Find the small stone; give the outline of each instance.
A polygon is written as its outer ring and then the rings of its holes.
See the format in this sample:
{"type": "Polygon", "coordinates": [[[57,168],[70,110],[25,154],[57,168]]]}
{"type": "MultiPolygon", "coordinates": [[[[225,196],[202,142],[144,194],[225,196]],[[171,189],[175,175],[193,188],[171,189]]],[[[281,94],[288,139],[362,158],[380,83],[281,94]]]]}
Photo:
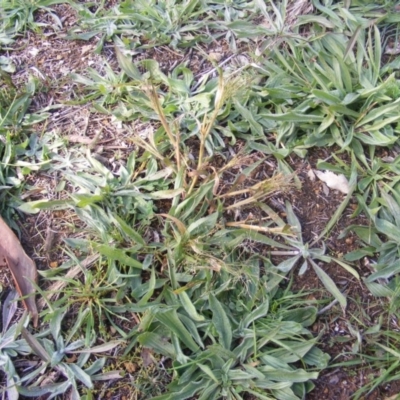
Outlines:
{"type": "Polygon", "coordinates": [[[218,61],[217,62],[221,60],[222,56],[222,54],[221,53],[211,52],[209,55],[210,60],[214,61],[218,61]]]}
{"type": "Polygon", "coordinates": [[[329,383],[332,384],[337,384],[339,382],[339,378],[338,375],[334,375],[329,379],[329,383]]]}

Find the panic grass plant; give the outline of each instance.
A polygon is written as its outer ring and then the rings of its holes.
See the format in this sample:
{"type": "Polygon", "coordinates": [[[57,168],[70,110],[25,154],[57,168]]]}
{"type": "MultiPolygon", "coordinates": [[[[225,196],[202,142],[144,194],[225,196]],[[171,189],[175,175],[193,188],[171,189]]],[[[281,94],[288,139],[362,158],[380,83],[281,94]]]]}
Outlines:
{"type": "Polygon", "coordinates": [[[381,187],[380,192],[380,196],[369,199],[361,195],[358,196],[358,202],[371,220],[371,226],[351,226],[347,229],[353,230],[359,237],[362,242],[363,247],[348,254],[346,258],[350,260],[356,260],[366,256],[371,257],[378,255],[369,265],[373,273],[364,280],[367,286],[375,296],[390,298],[392,312],[397,313],[398,299],[398,287],[397,283],[398,279],[397,274],[399,271],[398,233],[400,233],[400,218],[399,195],[397,185],[393,187],[386,185],[381,187]]]}
{"type": "Polygon", "coordinates": [[[303,157],[306,153],[306,149],[316,146],[329,146],[336,144],[342,149],[359,149],[364,145],[389,146],[396,142],[397,138],[399,116],[397,112],[398,106],[399,85],[394,75],[381,68],[382,53],[380,32],[377,26],[369,26],[367,21],[357,16],[346,18],[341,13],[348,13],[342,8],[338,15],[330,10],[329,19],[338,19],[342,26],[338,32],[326,31],[322,29],[323,23],[317,19],[315,24],[320,23],[321,35],[312,40],[306,40],[296,45],[288,39],[285,46],[276,47],[260,56],[257,63],[252,65],[266,78],[261,80],[262,84],[253,87],[253,96],[249,96],[245,107],[238,107],[237,111],[248,120],[248,128],[252,135],[248,137],[252,149],[258,146],[268,154],[281,158],[293,151],[303,157]],[[345,23],[350,31],[359,33],[354,40],[345,36],[345,23]]]}
{"type": "Polygon", "coordinates": [[[1,0],[0,5],[0,17],[1,21],[0,30],[0,45],[8,45],[12,39],[19,34],[24,34],[29,29],[34,31],[38,31],[43,27],[49,25],[35,21],[35,13],[40,10],[47,12],[49,16],[53,19],[54,23],[53,27],[57,30],[61,28],[62,24],[59,18],[49,6],[68,2],[65,0],[1,0]],[[2,36],[3,33],[4,39],[2,36]]]}
{"type": "Polygon", "coordinates": [[[50,135],[46,134],[41,137],[35,132],[33,132],[35,124],[44,121],[49,115],[48,110],[40,110],[35,113],[29,112],[32,98],[39,90],[37,81],[31,77],[24,87],[20,88],[15,87],[10,76],[5,72],[0,75],[0,183],[1,188],[0,197],[0,210],[12,228],[19,231],[19,227],[14,220],[16,208],[21,204],[20,195],[26,183],[27,178],[32,171],[46,170],[50,162],[50,152],[62,144],[58,137],[54,139],[50,135]]]}
{"type": "Polygon", "coordinates": [[[71,29],[69,33],[69,38],[88,40],[100,34],[101,38],[97,47],[96,51],[100,51],[106,41],[115,40],[120,40],[125,50],[133,55],[138,54],[147,49],[167,45],[175,49],[184,48],[193,48],[196,44],[203,43],[209,44],[216,41],[226,41],[233,51],[237,51],[240,43],[246,43],[252,40],[256,41],[282,34],[297,36],[285,29],[285,17],[284,13],[286,2],[282,2],[278,7],[271,2],[267,4],[260,2],[250,3],[242,1],[225,4],[218,2],[199,2],[194,0],[176,1],[146,1],[142,0],[138,1],[126,0],[109,9],[99,6],[93,12],[83,5],[72,3],[78,11],[80,18],[78,26],[71,29]],[[267,27],[253,21],[261,15],[265,18],[267,27]]]}
{"type": "Polygon", "coordinates": [[[28,320],[26,313],[19,319],[18,323],[10,324],[17,309],[17,293],[12,291],[6,299],[2,308],[3,316],[3,330],[0,336],[0,367],[7,377],[7,384],[6,391],[9,399],[18,399],[20,393],[27,397],[36,397],[51,393],[51,399],[71,389],[73,398],[80,398],[77,389],[77,380],[83,383],[90,389],[93,385],[93,380],[111,379],[119,378],[118,373],[114,372],[103,375],[99,372],[105,364],[105,358],[99,358],[89,366],[86,365],[91,354],[106,352],[119,345],[119,341],[109,342],[105,345],[95,346],[91,348],[85,347],[85,340],[70,341],[73,335],[72,333],[65,343],[61,330],[61,323],[66,310],[60,309],[46,315],[50,320],[50,330],[45,330],[34,336],[27,330],[28,320]],[[23,356],[31,355],[32,353],[39,357],[39,361],[32,361],[27,368],[20,368],[13,363],[23,356]],[[79,353],[79,357],[76,363],[64,362],[68,355],[72,356],[79,353]],[[68,380],[62,382],[54,383],[55,377],[61,374],[68,380]],[[51,332],[54,341],[47,339],[51,332]],[[57,373],[51,373],[51,369],[57,373]]]}
{"type": "MultiPolygon", "coordinates": [[[[321,263],[329,263],[334,262],[358,279],[359,275],[355,269],[342,260],[336,258],[326,254],[326,248],[322,241],[322,247],[315,247],[315,244],[328,232],[327,228],[318,238],[311,243],[304,243],[300,223],[294,212],[290,203],[286,201],[286,210],[288,222],[293,228],[295,233],[294,237],[286,236],[284,244],[276,243],[276,247],[283,249],[271,251],[271,254],[281,256],[291,256],[291,257],[279,263],[276,268],[286,274],[297,266],[301,262],[299,271],[299,275],[304,274],[310,266],[312,267],[324,286],[338,301],[344,311],[347,305],[346,296],[339,290],[334,282],[319,264],[321,263]]],[[[279,226],[284,226],[286,223],[271,209],[267,205],[262,206],[279,226]]],[[[327,227],[335,223],[340,215],[340,210],[333,217],[327,227]]]]}
{"type": "MultiPolygon", "coordinates": [[[[298,310],[297,315],[285,301],[290,292],[278,290],[285,275],[268,263],[261,269],[262,258],[252,252],[249,241],[271,245],[275,242],[266,235],[294,235],[289,225],[279,226],[272,220],[256,226],[250,220],[230,221],[228,211],[257,208],[265,198],[285,188],[284,175],[278,174],[254,184],[245,182],[253,169],[250,156],[234,155],[222,166],[214,165],[212,157],[218,150],[214,140],[220,134],[215,129],[222,115],[228,111],[236,88],[241,87],[239,78],[224,76],[221,69],[219,78],[203,83],[196,95],[192,93],[193,76],[182,67],[175,79],[161,73],[154,62],[143,62],[149,71],[142,73],[124,55],[118,54],[123,69],[130,78],[121,77],[121,103],[138,102],[135,93],[142,93],[149,118],[160,125],[144,139],[132,130],[132,141],[138,145],[138,150],[121,163],[117,172],[96,160],[89,151],[78,148],[70,151],[68,162],[63,161],[62,154],[53,155],[53,168],[61,174],[69,189],[68,198],[59,201],[41,200],[24,204],[22,210],[34,212],[54,207],[72,210],[86,225],[85,236],[67,239],[68,245],[82,256],[99,255],[96,265],[89,271],[83,269],[79,281],[62,277],[67,265],[43,274],[45,278],[63,282],[63,292],[45,314],[50,325],[62,315],[52,315],[60,309],[74,313],[76,322],[69,336],[85,337],[86,345],[90,345],[100,335],[107,341],[106,333],[96,321],[104,318],[127,344],[124,355],[141,346],[172,360],[171,372],[173,379],[168,393],[160,398],[222,397],[241,399],[246,392],[263,400],[269,396],[301,398],[313,387],[310,381],[318,376],[318,370],[326,366],[327,357],[315,347],[318,339],[312,336],[307,328],[315,320],[317,309],[311,305],[298,310]],[[228,172],[240,185],[227,191],[220,181],[228,172]],[[127,312],[139,316],[128,332],[123,328],[129,321],[127,312]],[[194,163],[191,156],[194,152],[198,156],[194,163]]],[[[98,107],[114,113],[113,105],[97,102],[98,107]]],[[[98,90],[91,82],[88,92],[98,90]]],[[[53,351],[59,354],[58,338],[53,351]]]]}

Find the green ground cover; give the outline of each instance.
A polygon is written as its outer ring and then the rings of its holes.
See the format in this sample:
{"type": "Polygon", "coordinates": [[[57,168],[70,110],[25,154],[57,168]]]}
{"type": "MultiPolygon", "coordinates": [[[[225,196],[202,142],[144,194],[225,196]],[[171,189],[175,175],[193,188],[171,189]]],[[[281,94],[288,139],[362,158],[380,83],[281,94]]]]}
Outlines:
{"type": "MultiPolygon", "coordinates": [[[[106,390],[114,396],[147,399],[304,399],[311,392],[321,373],[332,367],[356,366],[376,371],[354,395],[357,399],[382,385],[400,379],[398,333],[388,322],[397,317],[399,301],[400,243],[400,146],[399,5],[394,1],[290,1],[128,0],[123,2],[25,1],[0,0],[0,148],[1,214],[26,243],[26,221],[41,221],[56,215],[63,220],[64,240],[53,244],[51,268],[31,251],[40,273],[36,296],[40,313],[39,329],[31,327],[28,314],[17,311],[16,293],[4,287],[0,344],[0,368],[4,374],[3,389],[11,400],[19,396],[55,398],[102,398],[106,390]],[[332,216],[312,240],[304,239],[304,228],[287,196],[302,186],[292,159],[304,160],[316,149],[329,149],[330,159],[319,159],[316,168],[346,176],[348,185],[332,216]],[[60,77],[22,60],[40,54],[42,44],[54,38],[94,54],[100,62],[72,70],[60,77]],[[333,301],[324,313],[341,314],[347,324],[352,345],[351,358],[344,362],[332,360],[321,340],[324,332],[311,329],[324,306],[333,301]],[[380,319],[345,313],[352,294],[344,292],[324,266],[334,264],[357,281],[383,307],[380,319]],[[68,132],[52,129],[61,110],[75,108],[108,119],[124,145],[100,147],[116,140],[102,131],[68,132]],[[326,243],[352,201],[356,204],[342,234],[354,233],[358,245],[344,254],[333,254],[326,243]],[[312,270],[326,294],[316,299],[307,291],[293,290],[293,281],[312,270]],[[283,212],[273,208],[270,198],[282,198],[283,212]],[[368,275],[359,267],[365,258],[370,260],[368,275]]],[[[46,48],[47,68],[57,68],[57,48],[46,48]]],[[[65,65],[73,60],[62,54],[65,65]]],[[[42,237],[42,254],[46,244],[42,237]]]]}

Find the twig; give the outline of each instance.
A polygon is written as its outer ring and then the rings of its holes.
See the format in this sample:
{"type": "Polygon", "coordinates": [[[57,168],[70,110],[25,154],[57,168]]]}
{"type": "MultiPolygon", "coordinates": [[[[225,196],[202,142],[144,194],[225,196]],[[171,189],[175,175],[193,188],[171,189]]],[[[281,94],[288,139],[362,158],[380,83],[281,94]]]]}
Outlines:
{"type": "Polygon", "coordinates": [[[317,314],[317,315],[321,315],[325,313],[325,312],[329,310],[337,303],[339,302],[337,301],[339,300],[335,299],[325,307],[318,311],[317,314]]]}

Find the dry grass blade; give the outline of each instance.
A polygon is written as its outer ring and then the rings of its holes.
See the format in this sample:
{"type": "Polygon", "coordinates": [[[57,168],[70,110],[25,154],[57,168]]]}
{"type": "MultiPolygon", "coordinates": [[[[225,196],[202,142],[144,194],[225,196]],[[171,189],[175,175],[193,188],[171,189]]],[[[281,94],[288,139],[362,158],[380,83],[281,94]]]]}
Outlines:
{"type": "Polygon", "coordinates": [[[231,227],[235,227],[243,229],[253,230],[259,232],[268,233],[281,234],[294,236],[294,235],[291,231],[289,225],[281,227],[275,227],[271,228],[254,225],[245,224],[242,220],[238,222],[228,222],[224,225],[231,227]]]}
{"type": "Polygon", "coordinates": [[[0,231],[1,235],[0,248],[0,257],[8,266],[13,276],[19,294],[23,297],[22,301],[25,307],[30,313],[32,317],[34,326],[36,327],[38,323],[38,313],[34,296],[35,290],[33,285],[37,280],[37,270],[34,261],[27,256],[18,239],[1,217],[0,218],[0,231]]]}
{"type": "Polygon", "coordinates": [[[24,327],[22,327],[21,333],[24,338],[32,349],[35,354],[39,357],[45,362],[50,362],[51,358],[47,351],[44,348],[36,338],[24,327]]]}
{"type": "Polygon", "coordinates": [[[226,193],[218,196],[220,199],[230,197],[241,195],[250,195],[246,198],[226,207],[225,210],[230,210],[241,207],[256,203],[257,202],[279,192],[283,192],[283,191],[291,186],[290,181],[293,177],[281,174],[278,174],[270,178],[264,180],[248,188],[226,193]]]}
{"type": "Polygon", "coordinates": [[[179,145],[180,141],[180,136],[179,129],[175,129],[175,135],[171,128],[171,127],[166,118],[156,91],[153,85],[145,86],[145,92],[151,102],[154,109],[158,115],[160,119],[162,125],[171,143],[174,148],[177,167],[179,171],[181,163],[181,158],[179,145]]]}

